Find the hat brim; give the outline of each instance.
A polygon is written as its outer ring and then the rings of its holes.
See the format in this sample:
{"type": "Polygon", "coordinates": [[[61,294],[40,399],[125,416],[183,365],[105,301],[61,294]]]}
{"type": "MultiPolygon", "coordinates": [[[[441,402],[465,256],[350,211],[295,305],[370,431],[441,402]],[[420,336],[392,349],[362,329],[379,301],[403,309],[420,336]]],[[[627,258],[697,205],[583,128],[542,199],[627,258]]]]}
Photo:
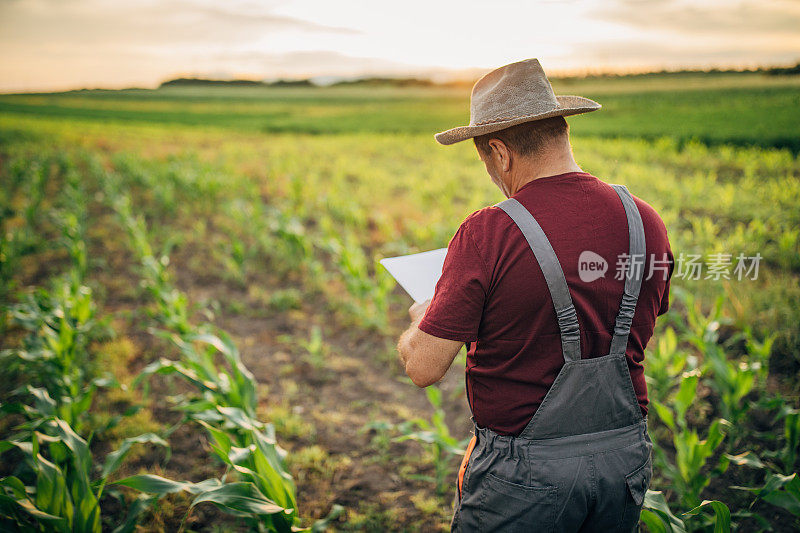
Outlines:
{"type": "Polygon", "coordinates": [[[569,95],[560,95],[556,96],[559,106],[548,112],[532,115],[520,116],[494,122],[477,125],[471,125],[458,127],[434,134],[436,141],[443,145],[450,145],[474,137],[498,131],[517,124],[559,116],[569,116],[599,110],[602,106],[598,103],[585,97],[569,95]]]}

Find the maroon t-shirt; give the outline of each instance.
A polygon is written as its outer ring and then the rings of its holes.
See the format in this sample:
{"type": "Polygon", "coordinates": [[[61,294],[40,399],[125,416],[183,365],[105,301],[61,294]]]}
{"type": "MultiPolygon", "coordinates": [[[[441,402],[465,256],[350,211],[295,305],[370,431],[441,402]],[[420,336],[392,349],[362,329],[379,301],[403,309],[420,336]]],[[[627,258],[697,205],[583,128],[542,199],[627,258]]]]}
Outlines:
{"type": "MultiPolygon", "coordinates": [[[[466,373],[467,398],[476,423],[505,435],[518,435],[530,420],[564,363],[560,335],[551,296],[540,268],[524,236],[508,215],[498,207],[490,206],[468,215],[451,240],[434,296],[418,328],[439,338],[468,342],[466,373]]],[[[513,196],[536,218],[552,245],[562,267],[578,317],[583,358],[606,355],[610,351],[611,338],[624,287],[622,268],[630,247],[627,220],[622,202],[612,187],[588,173],[572,172],[532,180],[513,196]],[[593,280],[581,281],[578,258],[584,250],[593,252],[609,263],[605,275],[593,280]]],[[[643,413],[647,414],[647,391],[642,364],[646,344],[653,333],[656,316],[667,312],[669,285],[674,263],[664,223],[649,203],[633,197],[643,220],[646,243],[644,276],[626,352],[635,393],[643,413]]]]}

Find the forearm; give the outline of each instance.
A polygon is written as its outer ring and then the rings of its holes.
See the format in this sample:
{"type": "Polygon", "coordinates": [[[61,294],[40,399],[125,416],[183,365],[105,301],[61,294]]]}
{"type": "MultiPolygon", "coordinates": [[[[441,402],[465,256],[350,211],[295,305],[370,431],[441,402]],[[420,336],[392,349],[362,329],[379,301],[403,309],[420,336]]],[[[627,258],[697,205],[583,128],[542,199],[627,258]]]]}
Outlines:
{"type": "Polygon", "coordinates": [[[410,341],[412,333],[417,329],[422,317],[420,316],[411,322],[410,326],[400,336],[397,347],[399,357],[404,369],[407,367],[410,350],[410,341]]]}
{"type": "Polygon", "coordinates": [[[408,311],[412,322],[405,332],[401,335],[397,346],[399,357],[404,368],[407,369],[410,355],[413,348],[412,343],[412,335],[418,330],[418,326],[421,321],[431,300],[426,300],[425,302],[412,304],[408,311]]]}
{"type": "Polygon", "coordinates": [[[443,377],[463,343],[430,335],[419,328],[430,300],[419,304],[413,304],[409,311],[412,321],[409,327],[400,337],[397,348],[399,356],[405,371],[415,385],[422,387],[426,387],[434,383],[443,377]]]}

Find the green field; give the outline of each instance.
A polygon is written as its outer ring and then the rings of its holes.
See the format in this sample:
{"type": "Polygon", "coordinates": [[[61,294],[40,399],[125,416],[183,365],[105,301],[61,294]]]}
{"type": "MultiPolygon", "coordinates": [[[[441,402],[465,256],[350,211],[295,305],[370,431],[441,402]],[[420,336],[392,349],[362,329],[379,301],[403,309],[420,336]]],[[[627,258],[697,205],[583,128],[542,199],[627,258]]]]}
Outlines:
{"type": "MultiPolygon", "coordinates": [[[[0,524],[11,530],[38,522],[57,530],[100,531],[129,522],[150,531],[241,529],[286,529],[330,515],[335,530],[447,530],[459,455],[471,427],[463,387],[463,355],[428,396],[410,383],[396,359],[394,341],[407,324],[408,299],[376,261],[383,257],[444,246],[466,215],[503,198],[488,178],[471,142],[442,148],[432,133],[468,122],[469,88],[352,87],[319,88],[191,88],[0,95],[0,305],[0,353],[7,377],[0,386],[0,524]],[[61,492],[53,487],[71,487],[70,497],[44,497],[61,492]]],[[[731,279],[674,279],[671,310],[660,322],[646,353],[655,471],[642,520],[652,532],[674,512],[673,530],[711,531],[731,513],[732,531],[793,531],[800,526],[800,480],[797,476],[800,439],[800,208],[800,79],[759,74],[668,74],[552,82],[557,93],[587,95],[605,106],[600,111],[570,119],[575,156],[581,167],[608,182],[622,183],[662,214],[675,255],[761,256],[757,279],[731,279]]]]}
{"type": "MultiPolygon", "coordinates": [[[[268,133],[430,133],[468,122],[469,89],[464,87],[416,88],[342,86],[326,88],[288,88],[168,87],[157,90],[130,89],[121,91],[91,90],[30,95],[0,95],[0,113],[67,118],[75,120],[136,122],[198,126],[216,126],[268,133]]],[[[590,119],[578,116],[572,119],[583,134],[608,137],[656,138],[666,136],[682,141],[694,139],[713,144],[725,143],[766,147],[788,147],[796,153],[800,150],[796,126],[800,120],[800,83],[796,76],[779,77],[762,74],[707,74],[685,73],[602,79],[576,79],[554,80],[553,85],[557,93],[582,95],[602,102],[604,110],[590,119]]]]}

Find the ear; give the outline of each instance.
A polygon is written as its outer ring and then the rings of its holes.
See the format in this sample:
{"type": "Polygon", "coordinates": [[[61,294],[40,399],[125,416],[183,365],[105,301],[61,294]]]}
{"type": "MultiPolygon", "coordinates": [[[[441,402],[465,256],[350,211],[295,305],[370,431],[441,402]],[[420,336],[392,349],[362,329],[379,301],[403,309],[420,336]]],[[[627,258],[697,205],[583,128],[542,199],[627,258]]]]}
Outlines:
{"type": "Polygon", "coordinates": [[[512,153],[501,139],[492,139],[488,141],[492,151],[492,157],[494,158],[498,168],[503,171],[506,172],[510,171],[512,161],[512,153]]]}

